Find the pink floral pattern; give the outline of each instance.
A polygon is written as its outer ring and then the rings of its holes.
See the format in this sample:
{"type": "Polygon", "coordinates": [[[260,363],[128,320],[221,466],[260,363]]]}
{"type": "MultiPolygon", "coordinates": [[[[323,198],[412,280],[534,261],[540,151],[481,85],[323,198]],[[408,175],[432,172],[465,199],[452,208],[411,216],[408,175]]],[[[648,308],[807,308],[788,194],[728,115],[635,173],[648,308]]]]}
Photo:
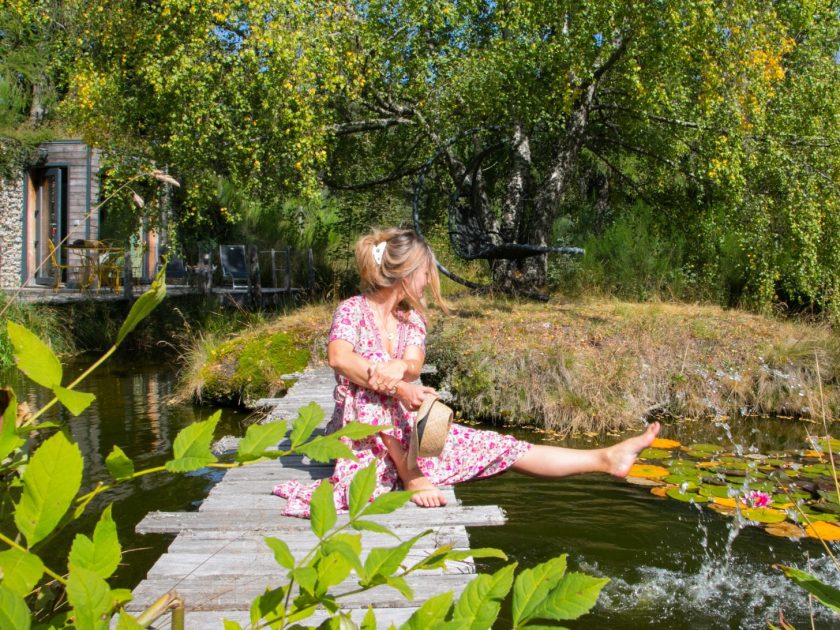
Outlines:
{"type": "MultiPolygon", "coordinates": [[[[418,458],[419,469],[435,485],[447,485],[490,476],[504,471],[531,448],[531,444],[491,431],[483,431],[453,424],[440,458],[418,458]]],[[[342,302],[334,314],[329,340],[342,339],[353,344],[355,352],[374,362],[383,362],[393,358],[402,358],[408,346],[417,346],[425,351],[426,323],[416,311],[400,312],[398,316],[397,337],[393,357],[385,351],[375,324],[373,314],[364,296],[359,295],[342,302]]],[[[326,430],[331,433],[352,420],[377,426],[392,425],[386,432],[399,439],[404,448],[408,447],[414,412],[405,409],[397,399],[359,386],[336,373],[335,410],[326,430]]],[[[333,486],[335,506],[341,512],[347,512],[350,482],[357,471],[375,461],[378,481],[373,497],[400,487],[399,477],[382,439],[378,435],[362,440],[342,439],[352,450],[358,461],[341,459],[336,462],[334,473],[328,480],[333,486]]],[[[272,493],[287,499],[283,514],[308,518],[311,495],[321,482],[307,483],[291,480],[275,486],[272,493]]]]}

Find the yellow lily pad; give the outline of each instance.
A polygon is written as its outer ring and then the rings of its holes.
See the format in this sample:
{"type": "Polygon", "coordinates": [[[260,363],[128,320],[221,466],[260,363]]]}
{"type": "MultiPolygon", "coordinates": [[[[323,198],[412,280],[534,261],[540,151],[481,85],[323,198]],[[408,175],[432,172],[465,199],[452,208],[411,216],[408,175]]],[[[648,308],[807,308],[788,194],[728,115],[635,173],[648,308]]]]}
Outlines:
{"type": "Polygon", "coordinates": [[[651,479],[658,479],[666,476],[670,474],[669,470],[663,467],[654,465],[634,464],[631,468],[628,474],[629,477],[639,477],[651,479]]]}
{"type": "Polygon", "coordinates": [[[655,438],[651,444],[651,448],[662,449],[672,449],[680,447],[682,445],[679,441],[661,438],[655,438]]]}
{"type": "Polygon", "coordinates": [[[733,507],[722,505],[712,502],[705,504],[709,509],[724,515],[733,515],[737,510],[733,507]]]}
{"type": "Polygon", "coordinates": [[[835,541],[840,540],[840,526],[834,525],[830,523],[822,521],[819,521],[810,523],[805,529],[805,534],[812,538],[818,538],[827,541],[835,541]]]}
{"type": "Polygon", "coordinates": [[[695,468],[710,468],[719,467],[723,464],[721,462],[713,461],[703,461],[695,463],[695,468]]]}
{"type": "MultiPolygon", "coordinates": [[[[711,501],[716,505],[734,509],[740,504],[734,497],[710,497],[711,501]]],[[[743,506],[743,504],[740,505],[743,506]]]]}
{"type": "Polygon", "coordinates": [[[665,498],[667,495],[668,486],[663,485],[656,487],[652,487],[650,491],[654,496],[665,498]]]}

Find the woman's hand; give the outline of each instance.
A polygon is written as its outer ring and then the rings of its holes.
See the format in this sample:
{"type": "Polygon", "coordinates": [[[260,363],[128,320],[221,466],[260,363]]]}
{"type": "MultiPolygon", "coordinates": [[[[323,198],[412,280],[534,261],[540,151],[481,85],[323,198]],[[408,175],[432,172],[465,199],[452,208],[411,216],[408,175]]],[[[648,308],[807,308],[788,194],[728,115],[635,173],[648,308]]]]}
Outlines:
{"type": "Polygon", "coordinates": [[[393,394],[397,385],[404,377],[407,369],[407,365],[405,361],[397,359],[393,359],[386,362],[380,363],[373,363],[368,370],[368,388],[378,392],[393,394]]]}
{"type": "Polygon", "coordinates": [[[397,388],[396,392],[396,396],[405,407],[410,410],[417,410],[421,405],[427,395],[436,393],[434,388],[416,384],[412,384],[401,382],[397,388]]]}

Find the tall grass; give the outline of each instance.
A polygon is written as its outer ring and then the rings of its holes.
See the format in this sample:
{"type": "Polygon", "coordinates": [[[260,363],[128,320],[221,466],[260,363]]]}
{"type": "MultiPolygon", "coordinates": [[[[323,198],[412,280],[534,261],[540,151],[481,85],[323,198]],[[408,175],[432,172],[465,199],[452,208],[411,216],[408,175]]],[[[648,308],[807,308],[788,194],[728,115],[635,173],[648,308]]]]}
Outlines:
{"type": "Polygon", "coordinates": [[[57,310],[41,305],[28,304],[10,300],[9,296],[4,293],[0,292],[0,311],[6,309],[7,304],[12,301],[0,323],[0,369],[10,368],[14,363],[13,348],[7,334],[6,322],[10,320],[22,325],[50,344],[55,352],[60,354],[73,352],[77,350],[74,340],[69,328],[70,322],[57,310]]]}

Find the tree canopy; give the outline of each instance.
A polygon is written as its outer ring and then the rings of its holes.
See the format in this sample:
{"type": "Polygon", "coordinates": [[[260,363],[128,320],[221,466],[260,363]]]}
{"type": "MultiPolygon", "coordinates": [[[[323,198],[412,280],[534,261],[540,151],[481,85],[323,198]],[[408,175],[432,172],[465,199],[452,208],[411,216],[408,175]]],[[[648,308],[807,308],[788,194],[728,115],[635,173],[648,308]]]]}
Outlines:
{"type": "Polygon", "coordinates": [[[109,177],[115,182],[146,161],[165,168],[182,181],[179,220],[185,225],[237,222],[242,205],[225,203],[225,190],[281,213],[289,196],[367,190],[407,205],[415,198],[422,228],[447,232],[456,255],[488,260],[492,283],[510,289],[530,289],[546,283],[546,251],[601,234],[642,206],[653,219],[647,227],[684,246],[675,262],[721,301],[765,306],[776,302],[835,309],[840,302],[838,206],[838,3],[827,1],[593,1],[379,0],[366,2],[237,0],[95,0],[77,5],[72,54],[63,56],[67,89],[62,111],[90,142],[109,151],[109,177]]]}

